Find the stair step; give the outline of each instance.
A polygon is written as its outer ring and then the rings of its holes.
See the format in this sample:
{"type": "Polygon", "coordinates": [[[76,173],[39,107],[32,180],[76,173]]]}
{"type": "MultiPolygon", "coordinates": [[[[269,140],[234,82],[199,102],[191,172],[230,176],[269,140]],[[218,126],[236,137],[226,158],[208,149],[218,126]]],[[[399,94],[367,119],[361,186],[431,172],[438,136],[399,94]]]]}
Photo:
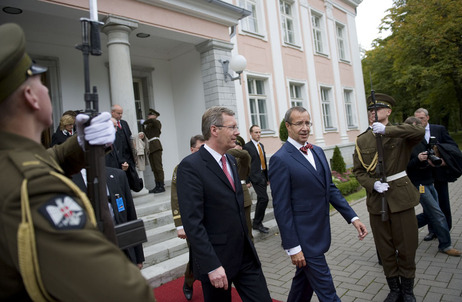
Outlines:
{"type": "Polygon", "coordinates": [[[188,252],[186,241],[179,238],[173,238],[154,244],[144,247],[145,265],[147,266],[160,263],[161,262],[177,256],[184,253],[188,252]]]}
{"type": "Polygon", "coordinates": [[[148,282],[151,287],[155,288],[161,285],[176,279],[184,274],[186,265],[189,261],[189,257],[188,253],[184,253],[175,257],[162,262],[161,263],[144,268],[141,271],[142,274],[148,282]]]}

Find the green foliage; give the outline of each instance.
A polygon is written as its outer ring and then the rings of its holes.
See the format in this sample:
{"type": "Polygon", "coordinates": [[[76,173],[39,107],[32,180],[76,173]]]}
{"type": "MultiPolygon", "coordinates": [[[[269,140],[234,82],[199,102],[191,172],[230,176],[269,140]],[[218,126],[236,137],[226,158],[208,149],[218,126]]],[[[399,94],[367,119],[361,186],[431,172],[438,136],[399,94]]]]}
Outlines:
{"type": "Polygon", "coordinates": [[[335,171],[341,174],[345,173],[346,171],[346,165],[344,161],[344,159],[338,146],[335,146],[332,159],[331,162],[331,170],[335,171]]]}
{"type": "Polygon", "coordinates": [[[392,34],[384,39],[378,39],[374,41],[374,48],[366,52],[362,62],[365,87],[370,87],[371,78],[376,92],[382,92],[393,96],[397,102],[391,118],[391,122],[401,122],[407,117],[412,115],[417,108],[423,107],[429,110],[432,123],[442,124],[452,131],[460,130],[462,123],[462,40],[462,0],[395,0],[392,8],[388,9],[389,14],[382,20],[381,29],[389,29],[392,34]]]}
{"type": "Polygon", "coordinates": [[[336,184],[337,187],[340,191],[343,196],[345,196],[355,192],[359,190],[357,189],[360,187],[359,183],[356,179],[356,178],[351,177],[349,181],[336,184]]]}
{"type": "Polygon", "coordinates": [[[280,124],[279,132],[279,136],[280,140],[284,142],[287,141],[288,137],[288,133],[287,128],[286,128],[284,119],[283,119],[280,124]]]}

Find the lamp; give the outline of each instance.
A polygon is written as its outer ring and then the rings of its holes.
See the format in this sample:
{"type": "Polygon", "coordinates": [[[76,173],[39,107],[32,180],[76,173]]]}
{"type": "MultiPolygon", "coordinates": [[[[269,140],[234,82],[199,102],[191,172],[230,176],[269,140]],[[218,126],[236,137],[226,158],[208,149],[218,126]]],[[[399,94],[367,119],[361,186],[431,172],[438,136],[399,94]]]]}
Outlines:
{"type": "Polygon", "coordinates": [[[236,55],[232,57],[230,61],[226,60],[225,61],[219,60],[219,61],[222,65],[223,69],[225,82],[227,82],[229,77],[229,80],[233,81],[239,79],[240,82],[240,76],[247,64],[247,62],[244,56],[240,55],[236,55]],[[234,77],[228,72],[229,68],[230,68],[235,71],[238,75],[234,77]]]}

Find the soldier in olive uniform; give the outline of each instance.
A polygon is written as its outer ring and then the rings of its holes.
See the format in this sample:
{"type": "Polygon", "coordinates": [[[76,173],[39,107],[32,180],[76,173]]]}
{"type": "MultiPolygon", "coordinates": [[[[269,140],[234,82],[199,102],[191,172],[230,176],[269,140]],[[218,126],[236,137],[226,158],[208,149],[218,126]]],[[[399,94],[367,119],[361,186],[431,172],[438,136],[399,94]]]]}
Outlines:
{"type": "Polygon", "coordinates": [[[158,193],[165,192],[164,183],[164,174],[162,162],[162,145],[160,140],[161,128],[162,127],[161,122],[157,119],[160,113],[153,109],[149,109],[148,118],[143,124],[144,128],[144,132],[148,140],[149,144],[149,160],[152,170],[154,174],[156,186],[148,192],[153,193],[158,193]]]}
{"type": "Polygon", "coordinates": [[[383,264],[384,271],[390,291],[386,301],[414,301],[413,288],[416,267],[415,262],[415,256],[418,243],[418,231],[414,207],[419,204],[419,194],[406,174],[406,169],[413,147],[421,141],[424,135],[424,129],[420,126],[405,124],[395,126],[388,122],[388,118],[396,101],[388,95],[376,93],[376,105],[368,98],[368,109],[372,114],[372,119],[375,120],[375,106],[377,106],[378,122],[372,123],[372,128],[358,136],[354,156],[354,172],[359,182],[367,190],[367,206],[370,217],[370,222],[376,246],[383,264]],[[382,183],[376,169],[378,156],[376,135],[382,135],[384,171],[386,176],[387,182],[382,183]],[[385,194],[389,217],[388,221],[382,221],[381,214],[381,193],[385,194]]]}
{"type": "MultiPolygon", "coordinates": [[[[172,178],[171,189],[171,208],[175,226],[177,229],[177,236],[182,239],[186,239],[187,241],[188,248],[190,248],[189,242],[186,236],[181,219],[181,215],[179,211],[178,197],[176,188],[177,172],[178,164],[174,170],[172,178]]],[[[192,300],[194,277],[191,265],[191,258],[186,267],[185,274],[185,278],[183,287],[183,291],[185,296],[187,300],[192,300]]],[[[196,153],[205,142],[204,136],[200,135],[194,135],[190,140],[190,149],[191,153],[196,153]]]]}
{"type": "Polygon", "coordinates": [[[89,118],[85,115],[76,116],[77,134],[62,144],[47,150],[40,144],[41,133],[52,124],[52,107],[47,88],[41,82],[40,76],[47,68],[36,66],[25,52],[25,38],[22,29],[16,24],[9,23],[0,26],[0,124],[0,180],[1,185],[0,194],[0,296],[0,301],[155,301],[152,291],[139,271],[114,244],[110,243],[97,228],[93,211],[88,199],[66,176],[78,172],[84,165],[84,155],[81,147],[86,139],[91,144],[101,145],[112,143],[115,136],[109,113],[104,113],[93,119],[90,125],[84,129],[84,124],[89,118]]]}
{"type": "Polygon", "coordinates": [[[251,158],[249,152],[243,149],[244,144],[245,146],[245,141],[241,136],[237,136],[236,141],[236,147],[228,150],[227,153],[234,156],[237,162],[239,178],[241,182],[243,190],[244,196],[244,207],[249,236],[253,240],[252,228],[251,215],[251,210],[252,202],[250,193],[249,188],[251,185],[251,183],[246,184],[246,180],[247,180],[250,174],[251,164],[251,158]]]}

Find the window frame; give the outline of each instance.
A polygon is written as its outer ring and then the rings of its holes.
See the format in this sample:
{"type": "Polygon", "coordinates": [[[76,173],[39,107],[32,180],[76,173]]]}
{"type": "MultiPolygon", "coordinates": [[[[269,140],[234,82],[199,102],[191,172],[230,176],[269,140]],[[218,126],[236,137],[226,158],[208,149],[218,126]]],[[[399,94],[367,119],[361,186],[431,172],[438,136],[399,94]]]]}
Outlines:
{"type": "Polygon", "coordinates": [[[355,103],[354,90],[350,88],[344,88],[343,91],[344,104],[345,108],[345,112],[346,124],[348,129],[356,129],[358,128],[358,124],[357,119],[355,113],[355,103]],[[349,107],[351,109],[346,109],[349,107]],[[350,125],[350,121],[351,119],[351,123],[350,125]],[[349,97],[346,96],[348,95],[349,97]]]}
{"type": "Polygon", "coordinates": [[[247,8],[249,2],[255,6],[255,16],[251,15],[247,17],[240,20],[239,23],[239,33],[245,35],[251,36],[257,38],[266,40],[266,28],[263,10],[261,9],[262,5],[261,0],[238,0],[238,6],[245,9],[250,10],[253,14],[253,10],[247,8]],[[246,25],[251,19],[255,20],[256,31],[251,29],[246,25]],[[245,3],[245,5],[241,4],[245,3]]]}
{"type": "Polygon", "coordinates": [[[346,25],[336,21],[335,24],[335,30],[337,50],[338,50],[339,61],[346,62],[350,62],[349,44],[348,40],[347,29],[346,25]],[[339,30],[338,32],[339,27],[342,31],[342,36],[339,36],[339,30]],[[343,44],[343,57],[341,54],[342,50],[340,44],[343,44]]]}
{"type": "Polygon", "coordinates": [[[313,49],[315,54],[327,56],[329,55],[327,39],[327,33],[325,23],[325,19],[324,14],[313,10],[311,10],[311,18],[310,22],[312,30],[313,42],[313,49]],[[314,27],[314,18],[318,18],[319,22],[318,26],[314,27]]]}
{"type": "Polygon", "coordinates": [[[297,19],[298,13],[297,6],[295,5],[295,1],[291,0],[279,0],[279,12],[281,24],[282,40],[283,44],[289,46],[295,46],[298,48],[300,47],[299,26],[298,17],[297,19]],[[292,37],[293,41],[287,40],[286,37],[290,36],[288,33],[287,24],[287,20],[290,20],[292,24],[292,37]],[[290,15],[285,10],[281,11],[282,7],[286,8],[286,5],[290,6],[290,15]]]}
{"type": "Polygon", "coordinates": [[[326,132],[335,131],[337,130],[336,124],[334,103],[333,96],[333,88],[329,86],[323,85],[321,85],[319,93],[320,93],[321,107],[321,112],[323,127],[326,132]],[[327,100],[325,99],[323,91],[327,91],[328,92],[328,96],[327,100]],[[328,112],[326,112],[326,107],[328,110],[328,112]]]}

